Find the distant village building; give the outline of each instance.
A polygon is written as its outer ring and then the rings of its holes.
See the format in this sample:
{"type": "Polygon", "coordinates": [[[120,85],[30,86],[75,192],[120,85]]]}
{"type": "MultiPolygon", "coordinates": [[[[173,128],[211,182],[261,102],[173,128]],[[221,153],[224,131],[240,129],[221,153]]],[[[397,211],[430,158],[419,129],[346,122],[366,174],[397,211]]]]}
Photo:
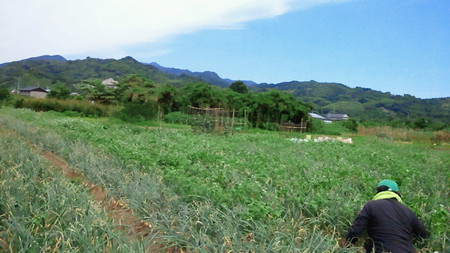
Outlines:
{"type": "Polygon", "coordinates": [[[314,119],[320,120],[324,122],[325,122],[329,121],[324,117],[318,114],[314,113],[309,113],[309,116],[314,119]]]}
{"type": "Polygon", "coordinates": [[[349,118],[347,114],[327,114],[327,116],[325,117],[315,113],[309,113],[309,116],[314,119],[320,120],[326,123],[330,123],[333,121],[337,121],[348,120],[349,118]]]}
{"type": "Polygon", "coordinates": [[[327,118],[332,121],[339,121],[348,120],[349,118],[347,114],[327,114],[327,118]]]}
{"type": "Polygon", "coordinates": [[[31,86],[33,87],[28,87],[20,89],[20,95],[32,97],[37,98],[46,98],[46,97],[48,93],[47,91],[39,87],[31,86]]]}
{"type": "Polygon", "coordinates": [[[331,123],[331,120],[330,120],[325,117],[315,113],[309,113],[309,116],[314,119],[320,120],[326,123],[331,123]]]}
{"type": "Polygon", "coordinates": [[[119,82],[113,79],[113,78],[109,78],[104,80],[103,79],[102,84],[106,86],[106,88],[116,88],[119,82]]]}
{"type": "Polygon", "coordinates": [[[309,113],[309,116],[312,118],[324,121],[325,119],[326,121],[326,118],[318,114],[314,113],[309,113]]]}

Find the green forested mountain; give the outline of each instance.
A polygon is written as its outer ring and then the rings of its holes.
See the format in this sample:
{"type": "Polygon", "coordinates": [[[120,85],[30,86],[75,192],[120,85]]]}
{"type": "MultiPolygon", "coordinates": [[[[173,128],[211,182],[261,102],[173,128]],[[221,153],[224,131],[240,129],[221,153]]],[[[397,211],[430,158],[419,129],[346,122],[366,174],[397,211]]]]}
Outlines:
{"type": "MultiPolygon", "coordinates": [[[[339,83],[322,83],[314,81],[303,82],[294,81],[275,84],[258,84],[249,86],[250,90],[255,93],[274,89],[284,91],[291,94],[303,102],[310,104],[318,114],[337,113],[346,113],[352,118],[364,121],[388,122],[392,124],[402,124],[406,122],[422,121],[442,124],[450,124],[450,98],[421,99],[408,95],[401,96],[359,87],[351,88],[339,83]]],[[[213,72],[202,72],[202,75],[186,70],[182,73],[176,69],[160,70],[153,65],[141,63],[130,57],[126,57],[120,60],[87,58],[83,60],[66,61],[62,56],[44,56],[0,65],[0,87],[6,87],[10,89],[29,86],[38,86],[51,89],[61,85],[68,86],[73,92],[78,88],[76,84],[89,79],[102,79],[113,78],[119,81],[131,74],[141,76],[155,84],[168,85],[180,87],[190,84],[202,82],[208,82],[204,76],[209,78],[214,77],[215,81],[210,83],[223,87],[228,87],[222,84],[231,83],[226,78],[222,83],[216,80],[219,76],[213,72]]]]}
{"type": "Polygon", "coordinates": [[[38,58],[14,62],[6,64],[0,67],[0,86],[12,88],[32,86],[39,86],[43,88],[52,88],[61,85],[66,85],[75,90],[74,85],[84,80],[91,79],[103,79],[112,78],[119,80],[130,74],[136,74],[147,78],[155,83],[168,84],[178,87],[191,83],[200,81],[196,78],[187,76],[181,77],[164,73],[159,71],[155,67],[140,63],[131,57],[127,57],[119,60],[87,58],[83,60],[66,61],[38,58]]]}
{"type": "Polygon", "coordinates": [[[292,94],[299,99],[312,105],[315,111],[319,113],[325,114],[333,112],[341,113],[345,113],[354,118],[365,121],[400,122],[420,120],[439,122],[449,124],[450,122],[450,97],[444,98],[422,99],[409,95],[402,96],[361,87],[351,88],[339,83],[321,83],[314,81],[301,82],[295,81],[276,84],[261,84],[249,87],[255,92],[276,89],[284,91],[292,94]]]}

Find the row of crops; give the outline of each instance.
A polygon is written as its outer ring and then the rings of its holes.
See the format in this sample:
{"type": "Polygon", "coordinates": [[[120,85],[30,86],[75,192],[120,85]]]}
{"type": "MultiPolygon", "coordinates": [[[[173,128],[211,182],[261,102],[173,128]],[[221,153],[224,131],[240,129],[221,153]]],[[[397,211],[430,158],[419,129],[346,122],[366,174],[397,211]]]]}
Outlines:
{"type": "MultiPolygon", "coordinates": [[[[27,110],[7,109],[0,109],[0,123],[4,131],[13,131],[22,138],[54,152],[61,156],[93,182],[105,188],[111,196],[124,201],[144,220],[153,225],[158,232],[131,246],[117,239],[114,243],[118,252],[140,251],[144,247],[150,247],[156,243],[162,248],[169,247],[201,252],[253,251],[258,252],[342,252],[337,243],[363,204],[373,196],[375,183],[382,178],[392,178],[400,184],[406,204],[415,211],[431,230],[432,236],[425,244],[418,245],[423,251],[444,250],[448,241],[449,201],[448,191],[450,158],[447,151],[436,151],[404,144],[400,145],[374,139],[357,139],[353,145],[338,142],[308,143],[295,143],[277,133],[239,134],[231,136],[199,135],[187,130],[167,129],[163,128],[153,129],[101,119],[66,117],[57,113],[37,113],[27,110]]],[[[105,247],[104,241],[90,240],[91,244],[79,247],[105,247]]],[[[77,201],[81,210],[93,210],[91,203],[77,201]]],[[[53,186],[53,181],[46,181],[47,177],[54,179],[54,175],[43,174],[40,179],[53,186]]],[[[9,163],[1,165],[8,171],[15,166],[9,163]]],[[[2,182],[8,182],[9,175],[2,173],[2,182]]],[[[14,233],[9,233],[11,240],[23,241],[14,237],[14,233]]],[[[74,188],[78,185],[58,179],[74,188]]],[[[79,189],[77,195],[90,197],[79,189]]],[[[8,231],[8,225],[2,223],[2,230],[8,231]]],[[[46,167],[45,163],[39,166],[42,173],[46,167]]],[[[120,236],[99,236],[104,239],[120,236]]],[[[348,252],[354,252],[358,248],[350,248],[348,252]]],[[[22,217],[31,218],[24,212],[22,217]]],[[[21,159],[17,158],[16,164],[20,164],[21,159]]],[[[103,219],[101,224],[110,224],[103,219]]],[[[8,158],[12,150],[5,153],[8,158]]],[[[115,233],[113,229],[105,233],[115,233]]],[[[42,246],[38,239],[36,245],[42,246]]]]}
{"type": "Polygon", "coordinates": [[[104,210],[98,205],[92,201],[90,196],[84,188],[65,180],[63,176],[55,171],[49,169],[49,163],[23,142],[19,140],[7,129],[0,127],[0,169],[0,252],[69,252],[73,251],[86,252],[103,252],[109,248],[120,248],[124,251],[138,251],[144,247],[140,243],[130,244],[128,238],[118,230],[114,229],[114,224],[107,217],[104,210]]]}

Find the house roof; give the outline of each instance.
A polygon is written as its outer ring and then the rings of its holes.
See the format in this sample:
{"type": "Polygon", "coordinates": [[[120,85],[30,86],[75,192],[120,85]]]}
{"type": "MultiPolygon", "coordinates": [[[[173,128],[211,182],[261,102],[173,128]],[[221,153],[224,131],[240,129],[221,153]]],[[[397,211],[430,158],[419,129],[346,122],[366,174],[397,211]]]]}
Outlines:
{"type": "Polygon", "coordinates": [[[310,117],[317,119],[324,120],[326,120],[326,118],[318,114],[314,113],[309,113],[310,117]]]}
{"type": "Polygon", "coordinates": [[[112,78],[109,78],[104,80],[103,79],[102,84],[107,85],[118,85],[116,84],[120,83],[112,78]]]}
{"type": "Polygon", "coordinates": [[[20,91],[25,92],[37,91],[42,92],[48,93],[47,91],[39,87],[33,86],[28,86],[30,87],[21,88],[20,91]]]}
{"type": "Polygon", "coordinates": [[[327,114],[327,118],[331,120],[342,120],[347,119],[349,118],[347,114],[327,114]]]}

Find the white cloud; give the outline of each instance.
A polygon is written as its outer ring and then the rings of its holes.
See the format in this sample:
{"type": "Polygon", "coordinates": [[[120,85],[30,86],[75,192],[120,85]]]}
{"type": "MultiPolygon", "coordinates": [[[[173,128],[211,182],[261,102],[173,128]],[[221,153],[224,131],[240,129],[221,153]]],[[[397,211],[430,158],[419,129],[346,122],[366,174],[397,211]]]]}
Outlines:
{"type": "Polygon", "coordinates": [[[190,33],[203,29],[222,29],[239,28],[247,21],[272,17],[283,14],[292,9],[301,9],[324,3],[348,1],[349,0],[126,0],[13,0],[2,0],[0,11],[0,62],[12,61],[44,54],[54,54],[71,55],[99,51],[105,54],[116,55],[125,48],[136,44],[157,42],[181,34],[190,33]]]}

